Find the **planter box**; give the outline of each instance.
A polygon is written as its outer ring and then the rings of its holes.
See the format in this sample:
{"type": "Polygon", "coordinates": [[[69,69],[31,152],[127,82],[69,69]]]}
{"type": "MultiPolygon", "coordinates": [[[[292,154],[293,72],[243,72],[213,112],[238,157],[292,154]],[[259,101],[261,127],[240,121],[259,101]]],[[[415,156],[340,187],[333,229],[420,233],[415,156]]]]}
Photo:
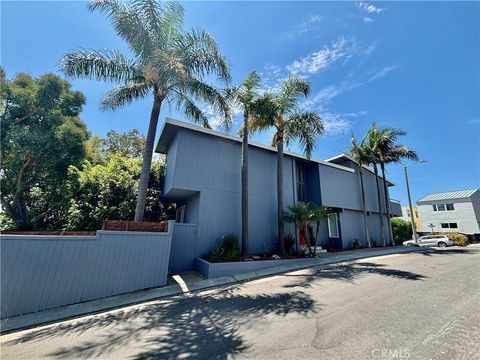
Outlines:
{"type": "Polygon", "coordinates": [[[214,278],[226,276],[232,276],[244,273],[252,272],[260,270],[293,263],[305,262],[313,259],[304,258],[306,259],[291,259],[269,260],[241,261],[212,263],[200,258],[196,258],[196,270],[206,278],[214,278]]]}

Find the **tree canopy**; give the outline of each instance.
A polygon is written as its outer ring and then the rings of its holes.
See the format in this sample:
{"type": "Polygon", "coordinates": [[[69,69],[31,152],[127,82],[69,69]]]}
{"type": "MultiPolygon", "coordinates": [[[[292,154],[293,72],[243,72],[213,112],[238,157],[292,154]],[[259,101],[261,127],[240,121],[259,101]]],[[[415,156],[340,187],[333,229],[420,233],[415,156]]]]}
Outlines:
{"type": "Polygon", "coordinates": [[[11,80],[7,79],[2,68],[0,75],[0,83],[2,103],[1,114],[1,167],[0,178],[2,183],[1,196],[2,206],[18,228],[30,228],[34,222],[40,223],[49,218],[55,222],[58,216],[54,209],[60,200],[69,165],[79,165],[85,156],[84,143],[89,135],[84,123],[80,120],[79,115],[86,100],[81,92],[71,90],[71,85],[56,75],[48,73],[35,78],[23,73],[18,74],[11,80]],[[44,199],[38,202],[40,193],[44,199]]]}

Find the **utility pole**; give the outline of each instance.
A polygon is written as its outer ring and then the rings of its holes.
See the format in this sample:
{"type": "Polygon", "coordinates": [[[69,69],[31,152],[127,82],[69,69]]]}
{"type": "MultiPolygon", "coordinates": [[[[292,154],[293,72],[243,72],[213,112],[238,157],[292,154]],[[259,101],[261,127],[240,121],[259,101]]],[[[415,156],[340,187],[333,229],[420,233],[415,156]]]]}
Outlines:
{"type": "Polygon", "coordinates": [[[409,205],[411,221],[412,233],[414,242],[418,244],[418,237],[416,231],[416,227],[414,219],[413,209],[411,199],[410,189],[409,184],[407,168],[412,165],[418,163],[422,163],[427,162],[424,160],[418,160],[408,165],[404,165],[404,169],[406,185],[407,192],[409,205]]]}

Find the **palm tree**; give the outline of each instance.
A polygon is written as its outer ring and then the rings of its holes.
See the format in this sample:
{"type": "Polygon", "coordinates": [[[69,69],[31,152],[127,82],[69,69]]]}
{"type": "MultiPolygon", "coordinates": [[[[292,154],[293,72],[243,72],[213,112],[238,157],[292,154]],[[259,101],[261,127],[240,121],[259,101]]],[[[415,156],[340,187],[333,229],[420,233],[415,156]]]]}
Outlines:
{"type": "Polygon", "coordinates": [[[321,221],[325,220],[328,218],[328,214],[329,208],[324,206],[318,206],[314,204],[310,204],[310,213],[309,220],[314,221],[315,221],[316,225],[316,229],[313,247],[313,255],[316,256],[316,248],[318,243],[320,231],[320,227],[321,221]]]}
{"type": "Polygon", "coordinates": [[[364,186],[363,169],[364,165],[370,162],[371,155],[368,149],[362,144],[358,144],[353,134],[351,140],[350,152],[351,156],[358,163],[359,169],[359,173],[361,185],[362,209],[363,211],[364,225],[366,240],[367,247],[370,248],[371,246],[367,215],[366,204],[365,190],[364,186]]]}
{"type": "Polygon", "coordinates": [[[202,79],[206,76],[214,74],[221,80],[227,82],[230,78],[228,62],[220,53],[213,37],[205,31],[195,30],[187,32],[182,29],[183,21],[183,8],[176,2],[167,2],[161,5],[155,0],[135,0],[127,4],[120,0],[92,0],[89,5],[89,11],[101,11],[109,18],[117,34],[126,41],[133,55],[132,60],[117,50],[86,51],[82,49],[65,54],[60,63],[60,68],[67,76],[89,78],[121,84],[105,94],[101,104],[102,109],[114,110],[135,100],[151,96],[153,101],[143,158],[142,169],[139,184],[135,214],[135,222],[143,220],[155,136],[160,112],[163,102],[173,103],[190,118],[197,123],[209,128],[208,119],[193,100],[199,100],[213,106],[227,117],[228,107],[221,93],[202,79]]]}
{"type": "Polygon", "coordinates": [[[367,133],[362,141],[362,145],[364,145],[368,151],[369,155],[367,165],[372,165],[374,170],[375,177],[376,183],[377,197],[380,220],[380,239],[382,246],[386,246],[384,232],[384,224],[382,204],[380,193],[379,177],[378,170],[378,165],[380,161],[380,156],[378,146],[379,138],[380,134],[377,127],[374,122],[371,127],[367,133]]]}
{"type": "Polygon", "coordinates": [[[416,152],[409,149],[405,146],[398,143],[398,137],[406,135],[406,132],[400,129],[390,128],[384,128],[379,130],[377,136],[378,160],[381,166],[385,201],[387,212],[387,219],[391,245],[394,245],[393,236],[390,219],[391,218],[390,205],[390,201],[387,188],[385,165],[392,163],[398,163],[403,159],[418,160],[418,156],[416,152]]]}
{"type": "MultiPolygon", "coordinates": [[[[262,111],[259,101],[260,96],[259,93],[261,79],[255,71],[251,71],[239,86],[225,89],[225,96],[233,110],[237,108],[241,108],[243,112],[243,122],[241,130],[242,144],[241,169],[241,181],[242,187],[241,191],[242,241],[242,256],[247,257],[249,253],[248,220],[248,146],[249,122],[260,115],[262,111]]],[[[231,123],[228,120],[228,125],[231,123]]]]}
{"type": "Polygon", "coordinates": [[[287,222],[294,223],[298,227],[301,238],[302,236],[305,240],[309,254],[313,255],[314,254],[311,248],[311,244],[307,236],[306,231],[306,226],[311,217],[311,203],[298,203],[296,204],[292,204],[288,206],[289,213],[284,214],[283,220],[287,222]]]}
{"type": "Polygon", "coordinates": [[[267,92],[260,100],[265,116],[259,117],[253,120],[250,125],[252,132],[275,128],[275,132],[272,141],[272,146],[276,146],[277,150],[277,204],[278,226],[278,236],[281,256],[285,255],[284,235],[283,212],[284,208],[283,201],[283,158],[284,144],[288,144],[292,141],[298,141],[300,145],[304,148],[305,155],[309,158],[314,147],[316,138],[320,135],[324,133],[324,126],[322,120],[319,115],[313,112],[305,111],[300,110],[298,104],[301,98],[307,97],[310,91],[310,86],[309,82],[294,76],[290,76],[282,82],[279,89],[273,92],[267,92]]]}

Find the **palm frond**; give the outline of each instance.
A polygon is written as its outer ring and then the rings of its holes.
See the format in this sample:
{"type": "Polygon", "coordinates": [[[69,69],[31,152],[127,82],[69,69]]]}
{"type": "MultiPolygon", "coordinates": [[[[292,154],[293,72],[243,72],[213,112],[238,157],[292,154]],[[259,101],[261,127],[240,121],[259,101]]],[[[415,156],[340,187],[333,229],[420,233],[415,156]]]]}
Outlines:
{"type": "Polygon", "coordinates": [[[175,98],[176,102],[177,110],[181,110],[188,118],[192,119],[195,123],[200,125],[206,128],[211,128],[209,121],[207,117],[204,113],[194,102],[194,101],[184,94],[185,93],[175,91],[175,98]]]}
{"type": "Polygon", "coordinates": [[[286,123],[284,135],[287,146],[292,141],[296,140],[302,147],[307,158],[311,158],[311,153],[315,146],[317,137],[323,134],[325,130],[323,122],[320,116],[314,112],[305,112],[301,113],[295,113],[289,117],[286,123]]]}
{"type": "Polygon", "coordinates": [[[215,39],[206,31],[193,29],[192,31],[188,32],[183,35],[179,44],[181,49],[182,57],[182,62],[192,75],[196,75],[203,76],[207,74],[215,73],[221,81],[229,82],[231,78],[229,68],[228,62],[224,56],[222,56],[217,46],[215,39]]]}
{"type": "Polygon", "coordinates": [[[134,61],[128,59],[117,50],[112,50],[106,49],[95,51],[89,51],[81,49],[73,52],[66,53],[60,62],[59,70],[68,76],[83,78],[95,79],[105,81],[113,81],[117,82],[128,81],[135,79],[141,79],[142,75],[134,61]]]}
{"type": "Polygon", "coordinates": [[[287,79],[282,82],[280,86],[280,91],[276,99],[277,102],[282,113],[286,115],[293,113],[297,110],[297,104],[300,97],[305,97],[309,95],[310,89],[310,85],[308,81],[292,75],[290,75],[287,79]]]}
{"type": "Polygon", "coordinates": [[[211,106],[218,113],[222,120],[222,125],[225,130],[229,130],[232,124],[231,113],[231,107],[230,107],[227,99],[223,96],[222,92],[212,86],[201,81],[195,78],[189,78],[181,87],[182,91],[211,106]]]}
{"type": "Polygon", "coordinates": [[[132,82],[125,85],[119,86],[106,93],[101,103],[101,111],[110,110],[114,110],[131,102],[135,100],[145,98],[149,93],[151,89],[150,85],[146,83],[136,83],[132,82]]]}
{"type": "MultiPolygon", "coordinates": [[[[94,11],[98,10],[103,13],[105,13],[110,20],[116,33],[125,40],[134,53],[141,58],[146,58],[150,55],[154,48],[150,29],[146,28],[145,21],[140,17],[141,13],[137,9],[117,0],[93,0],[89,5],[89,10],[94,11]]],[[[142,0],[142,7],[145,7],[147,3],[142,0]]]]}

